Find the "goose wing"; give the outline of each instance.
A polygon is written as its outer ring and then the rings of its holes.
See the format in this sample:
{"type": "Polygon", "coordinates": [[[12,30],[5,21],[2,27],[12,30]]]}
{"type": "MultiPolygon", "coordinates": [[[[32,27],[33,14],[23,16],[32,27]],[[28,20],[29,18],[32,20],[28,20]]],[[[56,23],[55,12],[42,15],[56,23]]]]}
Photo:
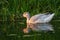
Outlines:
{"type": "Polygon", "coordinates": [[[44,15],[45,17],[45,14],[38,14],[33,16],[32,16],[29,21],[30,22],[35,22],[40,19],[41,21],[44,15]]]}
{"type": "Polygon", "coordinates": [[[31,23],[35,23],[33,22],[38,23],[45,23],[47,21],[45,20],[46,18],[48,23],[48,19],[47,18],[52,14],[38,14],[33,16],[32,16],[29,21],[31,23]]]}
{"type": "Polygon", "coordinates": [[[49,14],[41,16],[41,18],[40,18],[34,22],[38,23],[43,23],[50,22],[52,19],[54,15],[54,12],[53,14],[49,14]]]}

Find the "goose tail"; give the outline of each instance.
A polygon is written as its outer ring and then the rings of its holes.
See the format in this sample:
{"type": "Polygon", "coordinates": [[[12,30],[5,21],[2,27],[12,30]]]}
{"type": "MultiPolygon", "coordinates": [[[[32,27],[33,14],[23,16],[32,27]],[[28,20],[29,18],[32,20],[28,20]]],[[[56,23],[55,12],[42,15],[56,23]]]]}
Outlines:
{"type": "Polygon", "coordinates": [[[49,14],[51,15],[45,19],[45,22],[50,22],[55,14],[54,12],[53,14],[49,14]]]}

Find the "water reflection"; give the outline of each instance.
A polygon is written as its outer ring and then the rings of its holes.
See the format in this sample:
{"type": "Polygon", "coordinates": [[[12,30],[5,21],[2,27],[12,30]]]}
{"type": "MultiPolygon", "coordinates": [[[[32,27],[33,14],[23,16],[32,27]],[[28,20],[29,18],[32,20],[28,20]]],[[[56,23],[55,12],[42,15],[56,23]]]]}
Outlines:
{"type": "Polygon", "coordinates": [[[29,30],[36,31],[40,31],[38,32],[43,31],[54,31],[54,30],[51,24],[47,23],[42,23],[44,24],[27,24],[27,28],[25,28],[23,29],[24,33],[29,33],[31,31],[29,30]]]}
{"type": "Polygon", "coordinates": [[[32,30],[39,31],[53,31],[54,30],[51,24],[47,23],[42,23],[44,24],[32,24],[28,25],[32,30]]]}

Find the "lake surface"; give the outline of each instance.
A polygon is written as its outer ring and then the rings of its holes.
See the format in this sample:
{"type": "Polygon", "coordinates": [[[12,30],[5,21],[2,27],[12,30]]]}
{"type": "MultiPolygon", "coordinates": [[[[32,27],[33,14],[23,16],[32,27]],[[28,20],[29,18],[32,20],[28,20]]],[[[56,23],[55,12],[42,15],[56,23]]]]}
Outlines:
{"type": "Polygon", "coordinates": [[[39,31],[35,31],[31,30],[28,34],[22,32],[24,31],[22,31],[25,27],[26,29],[27,24],[26,26],[26,23],[20,22],[19,21],[15,22],[15,25],[14,22],[0,22],[0,39],[3,40],[60,40],[60,21],[56,20],[54,22],[54,20],[48,24],[36,24],[31,27],[34,27],[33,29],[36,27],[34,26],[38,27],[39,30],[39,31]],[[40,31],[40,29],[39,27],[48,27],[48,26],[54,29],[54,32],[50,31],[44,32],[45,31],[40,31]]]}

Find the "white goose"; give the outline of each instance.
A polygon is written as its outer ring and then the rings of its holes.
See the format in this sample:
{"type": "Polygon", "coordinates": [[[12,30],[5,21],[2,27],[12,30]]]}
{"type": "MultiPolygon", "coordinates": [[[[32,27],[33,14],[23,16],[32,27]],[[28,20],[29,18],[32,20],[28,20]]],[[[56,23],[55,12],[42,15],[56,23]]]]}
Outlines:
{"type": "Polygon", "coordinates": [[[33,23],[31,24],[40,23],[47,23],[51,21],[54,15],[54,13],[50,14],[51,13],[47,14],[46,13],[42,14],[39,14],[35,15],[30,18],[29,12],[24,12],[23,16],[27,18],[27,23],[33,23]]]}
{"type": "MultiPolygon", "coordinates": [[[[42,14],[38,14],[33,16],[30,18],[29,12],[24,12],[23,16],[27,18],[27,25],[39,23],[47,23],[51,21],[55,13],[50,14],[50,13],[45,14],[47,13],[42,14]]],[[[28,33],[29,32],[25,30],[28,30],[29,28],[29,26],[27,26],[27,28],[22,31],[25,31],[28,33]]]]}

